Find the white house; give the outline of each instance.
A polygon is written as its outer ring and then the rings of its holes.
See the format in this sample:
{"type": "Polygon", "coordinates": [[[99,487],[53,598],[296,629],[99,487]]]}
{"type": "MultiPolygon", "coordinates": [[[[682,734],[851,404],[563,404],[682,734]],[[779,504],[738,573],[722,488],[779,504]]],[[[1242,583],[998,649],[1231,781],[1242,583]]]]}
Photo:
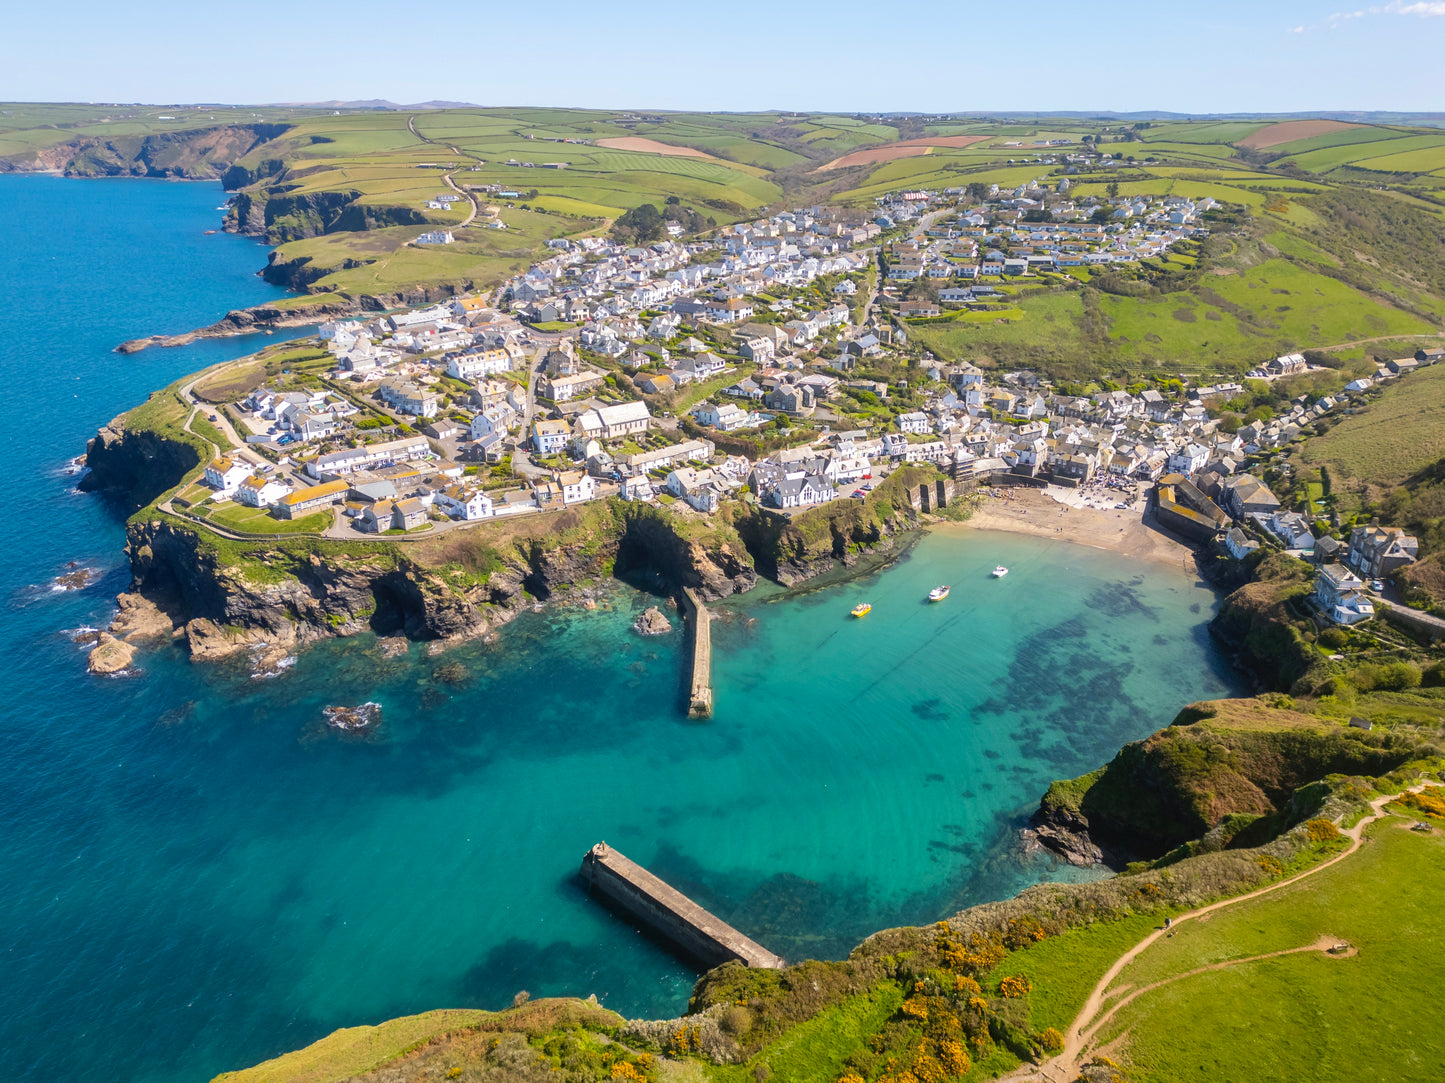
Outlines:
{"type": "Polygon", "coordinates": [[[1327,616],[1336,623],[1349,625],[1373,618],[1374,614],[1373,606],[1364,590],[1364,583],[1340,564],[1327,564],[1318,569],[1313,595],[1327,616]]]}
{"type": "Polygon", "coordinates": [[[225,494],[233,494],[238,486],[251,475],[253,468],[250,464],[227,457],[221,457],[211,461],[207,466],[205,472],[206,483],[219,492],[225,494]]]}
{"type": "Polygon", "coordinates": [[[512,368],[514,361],[505,349],[492,348],[455,355],[448,358],[446,364],[446,373],[454,378],[470,381],[508,371],[512,368]]]}
{"type": "Polygon", "coordinates": [[[1191,443],[1173,452],[1169,457],[1167,467],[1170,472],[1175,472],[1190,476],[1202,469],[1209,461],[1209,450],[1199,444],[1191,443]]]}
{"type": "Polygon", "coordinates": [[[641,401],[630,401],[624,403],[588,409],[578,417],[575,428],[578,434],[597,439],[617,439],[634,433],[647,432],[650,426],[651,416],[647,404],[641,401]]]}
{"type": "Polygon", "coordinates": [[[748,419],[748,412],[736,405],[731,403],[719,405],[709,402],[705,402],[692,409],[692,415],[698,423],[729,432],[745,425],[748,419]]]}
{"type": "Polygon", "coordinates": [[[538,454],[545,455],[555,454],[565,447],[571,435],[567,422],[560,420],[538,420],[533,423],[532,441],[534,449],[538,454]]]}
{"type": "Polygon", "coordinates": [[[711,512],[717,509],[726,490],[725,486],[715,478],[712,469],[698,470],[688,467],[678,467],[669,473],[665,485],[670,493],[686,502],[698,511],[711,512]]]}
{"type": "Polygon", "coordinates": [[[489,517],[492,513],[493,502],[484,492],[462,485],[456,485],[434,493],[433,501],[436,506],[454,519],[472,521],[489,517]]]}
{"type": "Polygon", "coordinates": [[[651,480],[644,474],[639,474],[624,479],[620,488],[620,494],[622,499],[630,501],[650,501],[654,495],[651,480]]]}
{"type": "Polygon", "coordinates": [[[290,491],[290,487],[274,479],[260,476],[253,476],[240,483],[233,494],[238,502],[251,507],[261,508],[269,506],[290,491]]]}
{"type": "Polygon", "coordinates": [[[897,419],[900,431],[905,433],[928,434],[931,430],[927,415],[919,411],[900,414],[897,419]]]}
{"type": "Polygon", "coordinates": [[[556,482],[560,489],[563,503],[570,504],[594,500],[597,495],[597,480],[584,471],[572,471],[574,472],[559,473],[556,478],[556,482]]]}

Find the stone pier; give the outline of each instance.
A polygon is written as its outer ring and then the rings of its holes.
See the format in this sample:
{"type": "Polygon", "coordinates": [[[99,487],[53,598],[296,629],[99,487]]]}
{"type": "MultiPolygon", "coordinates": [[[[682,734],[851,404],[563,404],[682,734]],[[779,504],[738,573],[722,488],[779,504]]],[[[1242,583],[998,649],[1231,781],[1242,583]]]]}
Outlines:
{"type": "Polygon", "coordinates": [[[710,685],[711,658],[710,615],[691,588],[683,588],[682,610],[685,622],[691,631],[692,652],[688,704],[688,717],[692,719],[710,718],[713,710],[713,691],[710,685]]]}
{"type": "Polygon", "coordinates": [[[751,968],[781,969],[785,964],[783,960],[722,921],[642,867],[603,842],[594,846],[583,859],[581,874],[590,891],[600,895],[666,939],[688,956],[710,968],[731,961],[738,961],[751,968]]]}

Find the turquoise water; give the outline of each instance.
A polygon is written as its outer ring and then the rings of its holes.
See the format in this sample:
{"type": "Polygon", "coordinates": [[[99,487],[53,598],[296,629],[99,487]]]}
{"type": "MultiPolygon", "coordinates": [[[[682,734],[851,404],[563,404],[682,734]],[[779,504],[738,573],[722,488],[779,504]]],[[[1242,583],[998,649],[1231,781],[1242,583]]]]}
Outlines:
{"type": "Polygon", "coordinates": [[[1185,574],[1047,540],[958,531],[927,537],[891,570],[793,598],[764,590],[732,604],[715,631],[716,719],[699,725],[679,718],[680,634],[643,642],[627,626],[648,598],[619,586],[607,608],[526,614],[495,643],[387,660],[368,637],[317,647],[275,680],[252,680],[243,666],[193,667],[174,649],[144,654],[138,678],[92,679],[62,630],[109,619],[111,594],[124,586],[121,521],[99,498],[74,495],[59,469],[101,422],[178,374],[256,346],[238,340],[120,358],[109,347],[142,333],[184,330],[276,293],[250,275],[265,253],[242,238],[201,236],[218,218],[215,186],[0,177],[0,311],[10,332],[0,343],[0,370],[33,401],[8,442],[19,496],[1,588],[0,659],[10,678],[0,726],[0,1038],[20,1079],[193,1081],[294,1048],[333,1029],[438,1006],[500,1006],[515,992],[595,994],[630,1016],[679,1012],[696,973],[585,897],[574,876],[586,847],[604,838],[788,958],[839,955],[874,928],[928,920],[1067,870],[1016,855],[1009,841],[1051,778],[1079,774],[1168,719],[1180,704],[1232,686],[1202,631],[1215,599],[1185,574]],[[326,728],[322,708],[368,700],[383,705],[380,729],[361,738],[326,728]],[[46,585],[73,558],[104,570],[96,588],[62,595],[46,585]],[[922,595],[944,580],[955,587],[948,602],[928,607],[922,595]],[[862,622],[845,616],[864,597],[876,607],[862,622]],[[1001,582],[986,575],[1001,559],[1014,570],[1001,582]]]}

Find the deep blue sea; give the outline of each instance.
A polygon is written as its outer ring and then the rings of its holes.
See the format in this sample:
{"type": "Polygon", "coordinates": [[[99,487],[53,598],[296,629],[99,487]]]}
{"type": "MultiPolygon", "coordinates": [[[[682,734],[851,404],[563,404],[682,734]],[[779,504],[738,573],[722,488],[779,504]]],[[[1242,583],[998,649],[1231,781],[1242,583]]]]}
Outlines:
{"type": "Polygon", "coordinates": [[[19,1080],[198,1081],[302,1045],[335,1029],[435,1007],[502,1007],[515,993],[596,995],[626,1015],[668,1016],[683,1010],[695,972],[586,897],[575,877],[584,850],[604,838],[787,958],[839,956],[873,929],[928,920],[1072,870],[1019,856],[1011,840],[1051,778],[1079,775],[1167,721],[1184,702],[1233,690],[1233,679],[1203,633],[1216,599],[1185,573],[1058,542],[960,530],[938,531],[886,572],[793,597],[765,588],[728,606],[715,632],[716,718],[691,724],[677,713],[680,635],[642,641],[627,626],[652,600],[620,586],[601,610],[532,613],[507,626],[497,643],[386,660],[369,637],[312,648],[279,678],[253,681],[244,666],[197,667],[170,648],[141,655],[140,676],[93,679],[65,630],[109,621],[112,595],[126,586],[122,517],[99,497],[78,495],[62,469],[100,424],[179,375],[270,340],[227,340],[121,357],[112,346],[142,334],[183,331],[278,294],[254,276],[266,250],[245,239],[215,234],[222,194],[216,185],[0,176],[0,372],[17,395],[7,436],[12,517],[0,580],[0,657],[9,691],[0,710],[0,1045],[19,1080]],[[367,700],[384,705],[380,730],[361,740],[325,727],[321,708],[367,700]],[[95,587],[62,594],[49,585],[72,559],[103,570],[95,587]],[[928,607],[922,597],[938,581],[955,586],[947,602],[928,607]],[[876,607],[865,621],[845,616],[864,597],[876,607]],[[986,572],[1002,560],[1013,574],[996,582],[986,572]]]}

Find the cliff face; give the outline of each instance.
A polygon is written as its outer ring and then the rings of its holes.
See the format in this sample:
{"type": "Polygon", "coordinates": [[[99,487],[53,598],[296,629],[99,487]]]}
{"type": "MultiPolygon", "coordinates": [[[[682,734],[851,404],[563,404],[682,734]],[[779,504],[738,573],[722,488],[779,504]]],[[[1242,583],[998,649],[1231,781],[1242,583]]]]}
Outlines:
{"type": "Polygon", "coordinates": [[[139,506],[149,503],[200,463],[200,452],[196,446],[146,430],[132,431],[124,429],[113,423],[103,428],[87,445],[86,463],[90,471],[79,481],[81,491],[105,491],[139,506]]]}
{"type": "MultiPolygon", "coordinates": [[[[482,532],[462,532],[431,544],[325,543],[310,539],[270,543],[229,543],[219,547],[186,522],[159,514],[134,520],[128,528],[127,550],[132,570],[132,590],[158,603],[186,636],[194,657],[208,660],[258,645],[291,648],[328,637],[368,630],[418,639],[454,639],[480,635],[508,621],[536,600],[565,599],[586,593],[578,584],[607,577],[615,569],[664,592],[692,586],[706,599],[717,599],[751,588],[757,577],[746,558],[724,543],[711,547],[680,536],[654,508],[612,507],[593,529],[571,530],[561,544],[550,544],[546,532],[492,549],[482,532]]],[[[542,528],[564,526],[552,518],[542,528]]]]}
{"type": "Polygon", "coordinates": [[[1039,842],[1078,863],[1102,859],[1117,867],[1131,860],[1153,860],[1191,841],[1210,839],[1215,848],[1259,844],[1315,813],[1312,785],[1335,774],[1373,776],[1383,775],[1422,754],[1423,742],[1410,735],[1363,731],[1280,706],[1267,699],[1210,702],[1186,707],[1170,727],[1124,747],[1107,766],[1081,778],[1052,784],[1033,818],[1039,842]]]}
{"type": "Polygon", "coordinates": [[[427,224],[428,218],[415,208],[398,205],[368,205],[358,202],[363,194],[356,190],[301,193],[296,191],[297,185],[284,183],[270,186],[254,186],[235,195],[224,226],[227,230],[265,238],[270,243],[274,244],[341,231],[362,231],[390,226],[427,224]]]}
{"type": "Polygon", "coordinates": [[[53,145],[34,152],[0,159],[0,172],[60,170],[70,177],[112,177],[123,176],[219,179],[233,163],[253,149],[287,131],[289,126],[280,124],[227,125],[142,136],[118,136],[107,139],[91,137],[53,145]]]}
{"type": "Polygon", "coordinates": [[[1229,595],[1210,624],[1210,634],[1235,655],[1236,665],[1257,678],[1262,688],[1290,690],[1318,661],[1318,654],[1302,640],[1295,627],[1302,619],[1291,612],[1291,603],[1309,593],[1312,580],[1311,570],[1299,561],[1279,554],[1271,554],[1263,559],[1256,568],[1254,581],[1246,584],[1229,595]]]}

